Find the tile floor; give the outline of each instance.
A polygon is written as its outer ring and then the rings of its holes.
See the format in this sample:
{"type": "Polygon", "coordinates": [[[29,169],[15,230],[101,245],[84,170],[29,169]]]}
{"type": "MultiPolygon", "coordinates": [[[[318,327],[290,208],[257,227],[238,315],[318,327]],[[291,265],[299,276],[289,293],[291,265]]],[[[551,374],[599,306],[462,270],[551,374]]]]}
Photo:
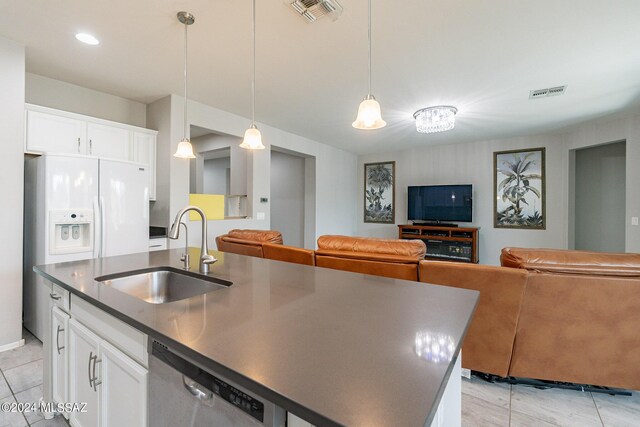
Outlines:
{"type": "MultiPolygon", "coordinates": [[[[30,403],[38,402],[42,395],[43,367],[43,354],[41,342],[24,329],[23,334],[25,345],[20,348],[0,353],[0,403],[10,402],[30,403]]],[[[28,426],[41,427],[68,427],[67,421],[62,417],[58,416],[51,420],[44,420],[39,412],[21,414],[0,412],[0,427],[24,427],[28,426]]]]}
{"type": "MultiPolygon", "coordinates": [[[[527,386],[489,383],[475,376],[471,380],[463,379],[462,386],[462,424],[466,427],[488,427],[492,426],[525,427],[565,426],[634,427],[640,426],[640,392],[635,393],[630,397],[555,389],[542,390],[527,386]]],[[[9,402],[37,402],[42,395],[42,375],[43,363],[42,344],[25,329],[24,334],[26,344],[20,348],[0,353],[0,403],[9,402]]],[[[68,427],[67,422],[59,415],[52,420],[44,420],[40,413],[21,414],[0,412],[0,427],[68,427]]]]}

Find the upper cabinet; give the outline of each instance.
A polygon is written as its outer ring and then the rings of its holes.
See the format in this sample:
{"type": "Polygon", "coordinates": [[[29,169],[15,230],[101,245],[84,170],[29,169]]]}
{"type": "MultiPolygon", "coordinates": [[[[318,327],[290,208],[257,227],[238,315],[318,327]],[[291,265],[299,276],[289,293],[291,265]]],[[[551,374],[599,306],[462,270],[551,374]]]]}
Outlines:
{"type": "Polygon", "coordinates": [[[156,199],[156,147],[157,131],[142,128],[49,108],[26,104],[25,153],[37,154],[48,153],[77,154],[142,163],[147,165],[149,169],[149,197],[152,201],[156,199]]]}

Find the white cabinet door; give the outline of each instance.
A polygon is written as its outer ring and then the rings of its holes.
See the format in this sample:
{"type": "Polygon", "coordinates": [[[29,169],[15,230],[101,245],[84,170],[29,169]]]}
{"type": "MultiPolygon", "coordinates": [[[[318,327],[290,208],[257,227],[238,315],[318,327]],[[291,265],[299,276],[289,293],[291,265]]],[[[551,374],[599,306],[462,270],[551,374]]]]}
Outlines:
{"type": "MultiPolygon", "coordinates": [[[[69,402],[86,403],[86,412],[71,412],[70,417],[70,424],[75,427],[98,427],[100,419],[100,400],[99,396],[100,386],[94,385],[96,376],[98,376],[99,354],[100,338],[74,319],[70,319],[68,323],[69,331],[69,402]]],[[[123,394],[127,392],[122,390],[123,394]]]]}
{"type": "Polygon", "coordinates": [[[109,343],[101,341],[101,376],[98,382],[101,389],[101,406],[102,410],[101,421],[101,427],[119,427],[123,426],[142,427],[147,426],[147,407],[148,371],[109,343]]]}
{"type": "Polygon", "coordinates": [[[132,154],[132,160],[139,163],[147,164],[149,169],[149,199],[153,201],[156,200],[156,135],[140,132],[134,132],[134,138],[132,154]]]}
{"type": "Polygon", "coordinates": [[[64,403],[69,402],[68,391],[68,324],[70,316],[57,307],[53,307],[51,312],[52,340],[50,348],[51,353],[52,373],[52,393],[53,401],[59,403],[64,403]]]}
{"type": "Polygon", "coordinates": [[[85,154],[86,122],[71,118],[34,111],[28,111],[27,115],[26,150],[30,152],[47,152],[77,154],[85,154]]]}
{"type": "Polygon", "coordinates": [[[92,123],[87,123],[87,129],[88,149],[87,154],[99,157],[121,160],[130,160],[131,131],[127,129],[107,125],[92,123]]]}

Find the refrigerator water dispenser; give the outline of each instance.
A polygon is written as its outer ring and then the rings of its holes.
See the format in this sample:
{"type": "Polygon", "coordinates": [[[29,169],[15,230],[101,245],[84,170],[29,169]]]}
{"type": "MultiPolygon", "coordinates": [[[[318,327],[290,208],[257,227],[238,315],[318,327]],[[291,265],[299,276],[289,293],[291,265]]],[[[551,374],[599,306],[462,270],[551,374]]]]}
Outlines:
{"type": "Polygon", "coordinates": [[[50,254],[66,254],[93,251],[93,210],[67,210],[65,211],[51,211],[49,216],[50,224],[50,254]]]}

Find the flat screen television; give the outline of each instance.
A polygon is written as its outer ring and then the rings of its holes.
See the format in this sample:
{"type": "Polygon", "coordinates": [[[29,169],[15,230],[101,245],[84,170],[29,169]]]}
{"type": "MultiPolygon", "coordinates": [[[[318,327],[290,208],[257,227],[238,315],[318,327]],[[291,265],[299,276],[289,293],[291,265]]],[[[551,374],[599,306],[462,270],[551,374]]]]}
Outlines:
{"type": "Polygon", "coordinates": [[[408,219],[414,221],[437,222],[444,222],[448,221],[459,222],[472,222],[473,206],[473,189],[472,185],[439,185],[435,186],[408,186],[408,219]]]}

